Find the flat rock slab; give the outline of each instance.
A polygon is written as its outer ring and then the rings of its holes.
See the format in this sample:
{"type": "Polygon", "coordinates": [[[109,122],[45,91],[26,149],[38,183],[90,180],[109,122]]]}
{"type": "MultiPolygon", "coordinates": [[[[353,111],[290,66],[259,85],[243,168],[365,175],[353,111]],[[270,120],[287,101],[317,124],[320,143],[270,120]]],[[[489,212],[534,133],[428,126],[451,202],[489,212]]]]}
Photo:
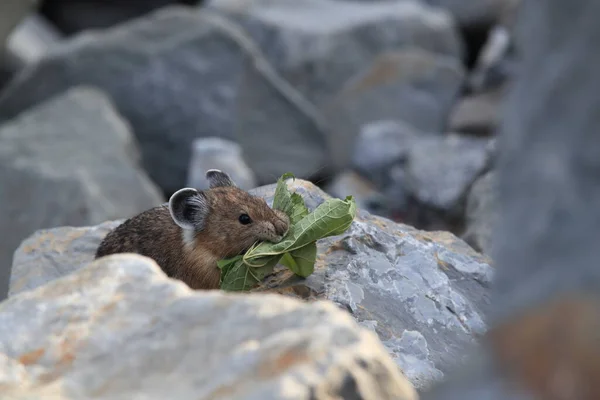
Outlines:
{"type": "Polygon", "coordinates": [[[106,257],[39,288],[21,293],[0,304],[0,383],[4,398],[19,399],[45,398],[60,399],[210,399],[263,400],[267,399],[330,400],[345,398],[372,400],[417,400],[415,391],[388,355],[375,334],[363,329],[347,314],[326,301],[310,304],[276,295],[234,295],[217,292],[193,292],[181,282],[169,279],[150,258],[129,254],[106,257]]]}
{"type": "MultiPolygon", "coordinates": [[[[330,300],[353,315],[358,323],[376,332],[390,354],[414,386],[422,388],[442,378],[465,354],[465,350],[476,344],[476,339],[487,329],[482,314],[489,301],[488,288],[493,271],[488,258],[476,252],[463,241],[448,232],[425,232],[360,211],[347,233],[318,241],[318,256],[314,273],[306,279],[298,278],[285,268],[280,266],[254,291],[281,294],[310,302],[323,299],[330,300]]],[[[31,250],[48,232],[34,234],[23,244],[13,267],[13,275],[22,279],[13,279],[21,285],[12,289],[12,297],[43,284],[46,269],[57,270],[44,265],[52,265],[56,252],[46,247],[39,251],[31,250]],[[22,280],[29,276],[35,276],[35,281],[30,284],[22,280]],[[27,245],[30,249],[27,255],[23,250],[27,245]]],[[[288,181],[288,186],[304,197],[307,207],[313,210],[329,196],[309,182],[297,179],[288,181]]],[[[75,265],[87,256],[75,255],[77,247],[84,252],[84,241],[90,242],[95,230],[99,242],[106,229],[89,227],[89,235],[59,241],[65,252],[73,254],[73,262],[63,258],[60,263],[75,265]]],[[[256,194],[264,196],[271,205],[275,184],[251,190],[256,194]]],[[[53,230],[55,234],[68,235],[68,230],[53,230]]],[[[55,275],[47,274],[46,281],[56,279],[55,275]]]]}

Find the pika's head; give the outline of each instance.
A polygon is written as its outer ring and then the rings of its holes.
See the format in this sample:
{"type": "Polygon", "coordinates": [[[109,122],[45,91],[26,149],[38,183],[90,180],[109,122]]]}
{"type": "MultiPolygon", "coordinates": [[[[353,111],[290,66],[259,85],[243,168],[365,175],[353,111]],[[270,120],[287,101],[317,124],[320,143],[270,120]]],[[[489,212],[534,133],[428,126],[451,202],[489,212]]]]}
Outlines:
{"type": "Polygon", "coordinates": [[[209,183],[209,190],[199,191],[192,188],[183,188],[174,193],[169,200],[169,208],[173,221],[184,230],[184,237],[189,242],[194,241],[203,246],[207,247],[217,255],[225,257],[241,254],[258,241],[269,241],[275,243],[279,242],[288,232],[290,221],[288,216],[284,212],[270,208],[264,199],[255,196],[237,187],[228,174],[218,170],[213,169],[206,171],[206,177],[209,183]]]}

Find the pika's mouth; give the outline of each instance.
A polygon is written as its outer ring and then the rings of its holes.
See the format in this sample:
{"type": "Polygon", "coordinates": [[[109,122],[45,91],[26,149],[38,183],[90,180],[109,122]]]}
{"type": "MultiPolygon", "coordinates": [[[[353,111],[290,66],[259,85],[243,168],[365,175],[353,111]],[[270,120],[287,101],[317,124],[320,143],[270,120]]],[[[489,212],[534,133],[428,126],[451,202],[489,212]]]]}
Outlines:
{"type": "Polygon", "coordinates": [[[267,240],[273,243],[278,243],[282,241],[285,236],[285,234],[280,236],[278,235],[272,236],[267,240]]]}

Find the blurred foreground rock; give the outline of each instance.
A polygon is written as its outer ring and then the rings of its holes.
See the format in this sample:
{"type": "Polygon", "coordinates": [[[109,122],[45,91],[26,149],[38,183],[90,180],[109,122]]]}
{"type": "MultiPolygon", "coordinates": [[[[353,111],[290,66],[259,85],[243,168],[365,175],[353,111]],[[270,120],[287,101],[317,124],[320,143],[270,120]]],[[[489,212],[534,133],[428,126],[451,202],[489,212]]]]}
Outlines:
{"type": "Polygon", "coordinates": [[[275,399],[322,400],[358,398],[368,400],[417,400],[415,391],[388,355],[375,334],[359,327],[351,317],[328,302],[308,304],[274,295],[229,295],[217,292],[193,292],[180,282],[168,279],[155,263],[147,258],[135,255],[117,255],[107,257],[35,290],[24,292],[0,304],[0,373],[3,398],[20,399],[44,398],[61,399],[204,399],[275,399]]]}
{"type": "MultiPolygon", "coordinates": [[[[305,279],[296,277],[284,267],[279,267],[254,291],[277,293],[310,301],[321,299],[331,300],[352,314],[359,324],[375,331],[393,358],[414,386],[421,389],[442,378],[465,354],[465,349],[475,345],[475,340],[486,328],[481,312],[488,302],[488,286],[493,272],[488,259],[475,251],[452,234],[443,232],[425,232],[375,216],[361,210],[347,233],[318,241],[318,256],[314,274],[305,279]]],[[[11,294],[15,298],[56,279],[60,273],[67,273],[83,267],[93,256],[92,244],[100,241],[113,221],[103,225],[81,229],[60,228],[38,232],[23,242],[15,257],[11,294]]],[[[306,180],[289,181],[289,186],[303,196],[309,209],[314,209],[328,196],[306,180]]],[[[275,184],[254,188],[253,193],[264,196],[271,205],[275,184]]],[[[146,301],[156,307],[151,295],[146,301]]],[[[202,316],[206,311],[195,313],[202,316]]]]}
{"type": "Polygon", "coordinates": [[[24,113],[8,123],[0,126],[0,254],[0,298],[4,298],[13,253],[23,239],[38,229],[62,226],[94,225],[107,220],[126,217],[163,202],[163,196],[140,168],[138,162],[139,156],[135,139],[131,135],[128,124],[118,115],[105,95],[95,89],[78,87],[61,96],[55,97],[24,113]]]}

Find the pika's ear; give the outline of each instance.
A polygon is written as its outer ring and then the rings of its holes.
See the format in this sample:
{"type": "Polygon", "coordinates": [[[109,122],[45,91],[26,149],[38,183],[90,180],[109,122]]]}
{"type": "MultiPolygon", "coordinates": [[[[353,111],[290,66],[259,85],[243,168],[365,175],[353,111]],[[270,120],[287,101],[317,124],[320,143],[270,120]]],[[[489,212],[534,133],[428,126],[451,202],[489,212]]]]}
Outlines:
{"type": "Polygon", "coordinates": [[[169,200],[169,210],[172,218],[177,225],[184,229],[193,230],[201,230],[204,228],[209,211],[209,203],[205,194],[192,188],[183,188],[174,193],[169,200]]]}
{"type": "Polygon", "coordinates": [[[228,174],[220,170],[214,169],[207,170],[207,171],[205,176],[209,183],[209,188],[221,187],[225,187],[230,186],[235,187],[236,185],[228,174]]]}

